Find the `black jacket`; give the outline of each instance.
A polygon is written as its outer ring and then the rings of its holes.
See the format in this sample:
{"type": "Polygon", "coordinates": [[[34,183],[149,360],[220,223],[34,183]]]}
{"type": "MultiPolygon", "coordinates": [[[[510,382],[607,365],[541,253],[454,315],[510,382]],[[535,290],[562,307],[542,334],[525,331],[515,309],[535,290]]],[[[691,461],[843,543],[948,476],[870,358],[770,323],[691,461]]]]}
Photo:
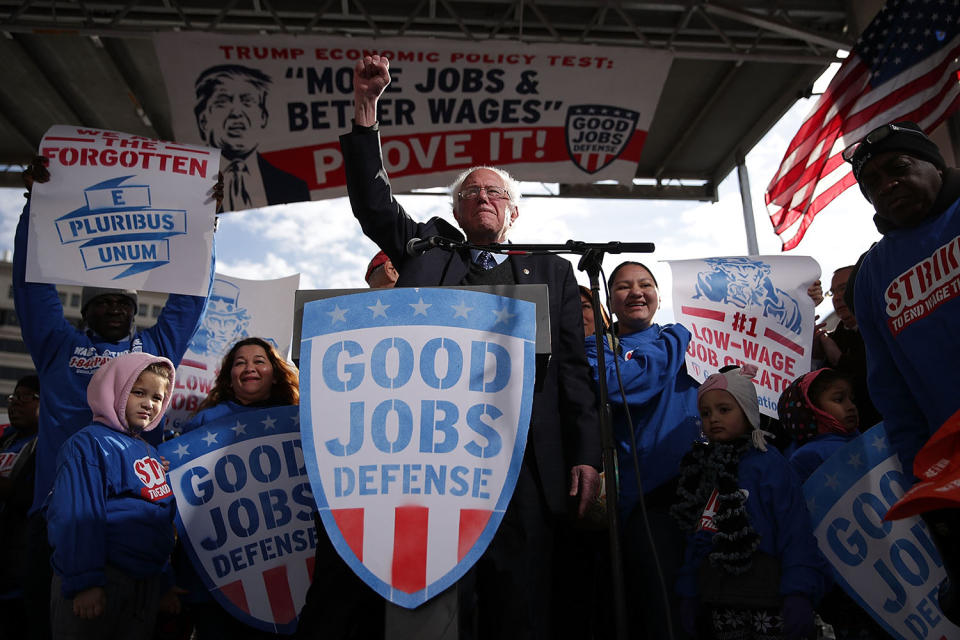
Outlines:
{"type": "MultiPolygon", "coordinates": [[[[551,511],[559,514],[565,510],[570,467],[581,463],[600,468],[600,440],[589,368],[585,357],[580,298],[570,262],[555,256],[511,256],[509,260],[517,284],[547,284],[549,293],[552,356],[541,389],[535,392],[525,465],[533,454],[541,489],[551,511]]],[[[397,286],[427,286],[460,285],[467,274],[471,258],[468,250],[450,251],[434,248],[419,256],[405,255],[406,244],[412,238],[439,235],[457,240],[464,240],[462,232],[441,217],[419,223],[410,218],[394,198],[382,163],[379,135],[376,131],[357,128],[354,132],[341,136],[347,187],[352,209],[365,234],[388,255],[400,274],[397,286]]]]}

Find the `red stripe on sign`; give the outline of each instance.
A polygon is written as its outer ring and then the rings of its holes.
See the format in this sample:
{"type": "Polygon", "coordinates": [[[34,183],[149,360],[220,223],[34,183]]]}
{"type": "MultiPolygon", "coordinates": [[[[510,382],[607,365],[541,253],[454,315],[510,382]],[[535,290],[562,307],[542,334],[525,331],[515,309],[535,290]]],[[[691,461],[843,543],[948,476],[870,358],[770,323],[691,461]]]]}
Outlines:
{"type": "Polygon", "coordinates": [[[226,596],[229,601],[242,611],[249,614],[249,608],[246,597],[244,588],[241,580],[238,580],[224,585],[219,588],[221,592],[226,596]]]}
{"type": "Polygon", "coordinates": [[[203,370],[207,370],[207,365],[203,362],[190,359],[186,358],[182,358],[180,364],[203,370]]]}
{"type": "Polygon", "coordinates": [[[314,574],[316,558],[313,556],[306,558],[306,567],[308,572],[309,582],[312,583],[314,574]]]}
{"type": "Polygon", "coordinates": [[[460,514],[460,520],[458,546],[458,562],[461,561],[473,546],[485,527],[492,512],[491,510],[469,509],[461,509],[460,514]]]}
{"type": "Polygon", "coordinates": [[[722,321],[725,319],[725,313],[721,311],[717,311],[709,309],[686,306],[682,306],[681,309],[682,313],[686,315],[713,320],[722,321]]]}
{"type": "Polygon", "coordinates": [[[361,564],[363,560],[363,544],[364,508],[352,508],[350,509],[337,509],[331,510],[331,514],[334,518],[343,537],[361,564]]]}
{"type": "Polygon", "coordinates": [[[262,572],[275,624],[285,624],[291,622],[297,614],[293,601],[286,566],[282,565],[262,572]]]}
{"type": "Polygon", "coordinates": [[[429,508],[420,506],[406,506],[395,508],[395,520],[392,577],[393,587],[406,593],[413,593],[425,588],[429,508]]]}
{"type": "Polygon", "coordinates": [[[803,347],[784,336],[775,332],[768,327],[764,329],[764,337],[768,338],[776,342],[802,356],[804,352],[803,347]]]}

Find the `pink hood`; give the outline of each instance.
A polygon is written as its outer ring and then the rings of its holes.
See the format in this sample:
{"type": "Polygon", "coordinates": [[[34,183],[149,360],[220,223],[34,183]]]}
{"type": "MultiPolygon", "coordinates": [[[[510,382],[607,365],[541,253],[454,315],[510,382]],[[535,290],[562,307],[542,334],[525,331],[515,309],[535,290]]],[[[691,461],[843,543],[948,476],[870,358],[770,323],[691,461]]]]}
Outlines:
{"type": "Polygon", "coordinates": [[[128,432],[128,426],[125,415],[127,401],[133,385],[148,365],[160,362],[170,370],[170,383],[168,392],[165,396],[159,416],[146,426],[144,431],[150,431],[160,423],[170,403],[173,389],[175,368],[168,359],[145,353],[128,353],[112,359],[98,369],[91,379],[87,391],[87,399],[93,413],[93,419],[118,431],[128,432]]]}

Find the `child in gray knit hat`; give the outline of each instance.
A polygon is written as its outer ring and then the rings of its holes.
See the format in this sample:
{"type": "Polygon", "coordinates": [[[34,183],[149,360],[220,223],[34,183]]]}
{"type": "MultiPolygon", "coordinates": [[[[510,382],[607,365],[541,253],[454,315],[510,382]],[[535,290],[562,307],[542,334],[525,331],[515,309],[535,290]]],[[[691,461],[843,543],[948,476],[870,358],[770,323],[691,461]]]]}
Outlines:
{"type": "Polygon", "coordinates": [[[681,464],[677,503],[671,512],[689,536],[686,562],[680,572],[676,590],[681,599],[681,619],[687,633],[696,638],[720,638],[736,640],[801,640],[814,634],[814,605],[820,600],[828,581],[828,568],[817,547],[799,482],[780,453],[764,443],[766,433],[761,431],[757,395],[752,379],[757,369],[750,365],[710,376],[698,389],[698,406],[707,443],[696,443],[681,464]]]}

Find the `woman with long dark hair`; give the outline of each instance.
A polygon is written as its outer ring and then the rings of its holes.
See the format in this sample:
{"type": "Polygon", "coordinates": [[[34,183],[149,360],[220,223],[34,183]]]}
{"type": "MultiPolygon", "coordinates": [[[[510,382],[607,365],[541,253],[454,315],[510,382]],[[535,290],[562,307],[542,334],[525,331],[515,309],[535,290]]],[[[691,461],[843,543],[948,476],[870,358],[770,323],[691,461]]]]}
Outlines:
{"type": "Polygon", "coordinates": [[[231,414],[276,406],[299,405],[299,384],[296,370],[288,364],[270,343],[258,337],[249,337],[235,343],[223,359],[213,387],[206,398],[200,405],[197,412],[183,427],[184,433],[231,414]]]}

